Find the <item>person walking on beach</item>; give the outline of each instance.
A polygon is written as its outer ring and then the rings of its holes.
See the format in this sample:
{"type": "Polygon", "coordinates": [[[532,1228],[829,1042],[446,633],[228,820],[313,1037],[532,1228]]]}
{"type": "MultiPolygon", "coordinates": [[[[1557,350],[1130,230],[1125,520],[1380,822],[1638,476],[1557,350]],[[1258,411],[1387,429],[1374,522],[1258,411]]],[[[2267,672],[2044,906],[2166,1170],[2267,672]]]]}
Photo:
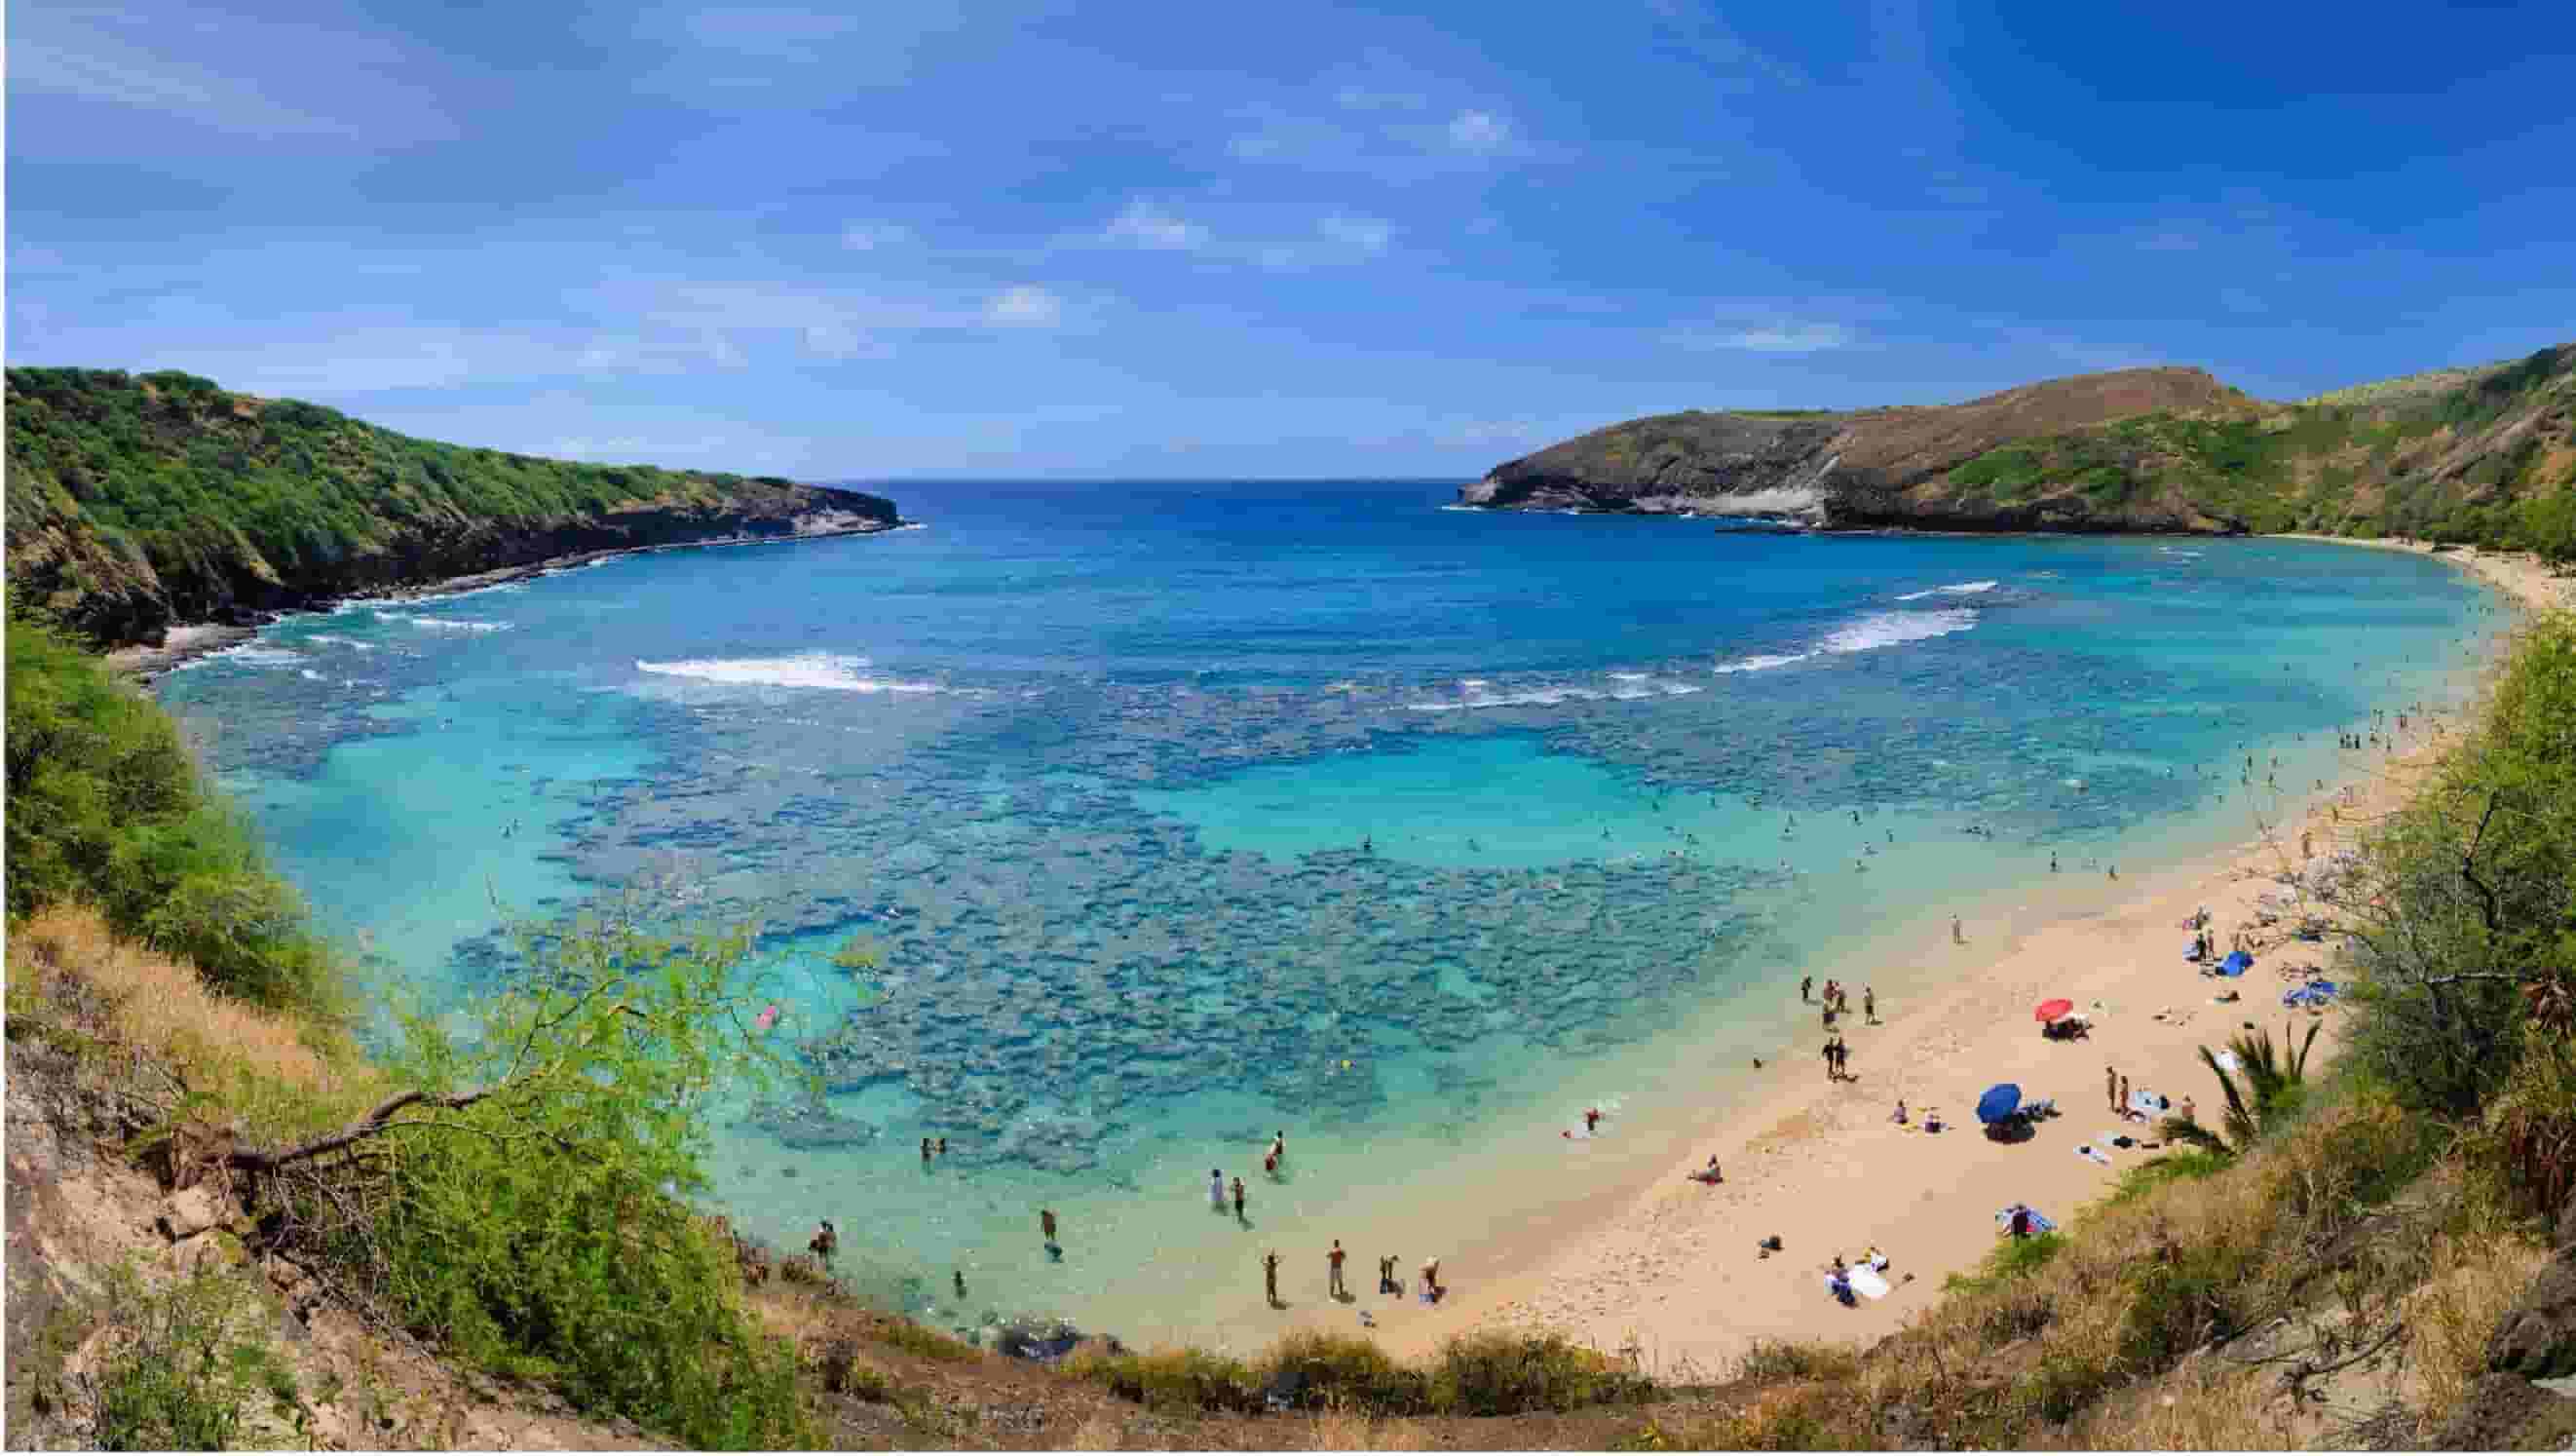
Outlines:
{"type": "Polygon", "coordinates": [[[1384,1295],[1397,1293],[1393,1272],[1400,1256],[1383,1256],[1379,1261],[1379,1270],[1378,1293],[1384,1295]]]}
{"type": "Polygon", "coordinates": [[[1262,1259],[1267,1303],[1274,1309],[1281,1307],[1277,1289],[1277,1271],[1281,1256],[1273,1249],[1262,1259]]]}
{"type": "Polygon", "coordinates": [[[1951,918],[1952,939],[1954,944],[1964,944],[1963,930],[1960,918],[1955,914],[1951,918]]]}
{"type": "Polygon", "coordinates": [[[2115,1114],[2122,1110],[2119,1095],[2119,1078],[2113,1066],[2106,1064],[2106,1100],[2115,1114]]]}
{"type": "Polygon", "coordinates": [[[2129,1079],[2123,1075],[2119,1080],[2115,1110],[2124,1109],[2129,1105],[2131,1088],[2129,1079]]]}
{"type": "Polygon", "coordinates": [[[1242,1179],[1238,1176],[1231,1181],[1230,1190],[1235,1218],[1240,1224],[1244,1218],[1246,1190],[1242,1179]]]}
{"type": "Polygon", "coordinates": [[[1875,1009],[1874,987],[1864,986],[1864,1007],[1865,1021],[1869,1024],[1874,1025],[1878,1024],[1875,1009]]]}
{"type": "Polygon", "coordinates": [[[1212,1209],[1221,1213],[1225,1212],[1227,1200],[1225,1183],[1221,1171],[1211,1168],[1209,1191],[1209,1196],[1212,1209]]]}
{"type": "Polygon", "coordinates": [[[1833,1042],[1835,1070],[1836,1076],[1843,1080],[1853,1080],[1848,1070],[1848,1045],[1838,1033],[1833,1042]]]}
{"type": "Polygon", "coordinates": [[[1823,1058],[1828,1071],[1829,1082],[1838,1081],[1839,1077],[1836,1060],[1835,1044],[1829,1039],[1822,1048],[1823,1058]]]}
{"type": "Polygon", "coordinates": [[[1347,1298],[1343,1273],[1346,1252],[1337,1238],[1328,1253],[1328,1289],[1331,1297],[1337,1300],[1347,1298]]]}

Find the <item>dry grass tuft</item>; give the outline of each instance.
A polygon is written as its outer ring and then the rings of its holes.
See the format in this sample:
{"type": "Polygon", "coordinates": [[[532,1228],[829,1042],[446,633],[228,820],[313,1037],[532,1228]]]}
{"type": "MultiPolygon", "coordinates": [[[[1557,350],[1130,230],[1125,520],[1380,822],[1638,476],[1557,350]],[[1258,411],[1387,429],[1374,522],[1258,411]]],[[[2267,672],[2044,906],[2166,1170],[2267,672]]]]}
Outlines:
{"type": "Polygon", "coordinates": [[[2075,1425],[2060,1443],[2069,1449],[2208,1451],[2273,1450],[2296,1447],[2296,1412],[2285,1401],[2276,1375],[2270,1370],[2226,1368],[2195,1361],[2194,1367],[2113,1400],[2075,1425]]]}
{"type": "Polygon", "coordinates": [[[63,905],[36,912],[9,938],[8,963],[19,974],[50,971],[75,978],[104,1002],[109,1031],[117,1038],[167,1060],[195,1081],[255,1079],[334,1102],[374,1088],[373,1074],[354,1058],[326,1056],[308,1024],[211,991],[192,967],[115,937],[100,914],[87,907],[63,905]]]}
{"type": "Polygon", "coordinates": [[[2500,1321],[2548,1261],[2550,1253],[2505,1233],[2475,1233],[2436,1240],[2427,1279],[2405,1302],[2411,1349],[2421,1387],[2418,1403],[2427,1432],[2439,1426],[2457,1411],[2484,1370],[2486,1347],[2500,1321]]]}
{"type": "Polygon", "coordinates": [[[1124,1449],[1125,1425],[1109,1411],[1100,1411],[1088,1418],[1071,1436],[1070,1449],[1078,1451],[1112,1451],[1124,1449]]]}
{"type": "Polygon", "coordinates": [[[1336,1409],[1317,1414],[1309,1423],[1303,1448],[1320,1451],[1418,1451],[1432,1449],[1430,1435],[1418,1421],[1404,1418],[1374,1418],[1362,1412],[1336,1409]]]}

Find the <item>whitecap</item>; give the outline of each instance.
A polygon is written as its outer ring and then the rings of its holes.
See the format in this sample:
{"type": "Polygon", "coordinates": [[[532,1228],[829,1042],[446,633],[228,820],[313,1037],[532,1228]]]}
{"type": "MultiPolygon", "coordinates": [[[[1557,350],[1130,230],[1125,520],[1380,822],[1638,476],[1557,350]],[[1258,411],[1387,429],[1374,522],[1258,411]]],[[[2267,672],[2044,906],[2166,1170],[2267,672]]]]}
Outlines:
{"type": "Polygon", "coordinates": [[[328,634],[310,634],[302,640],[312,643],[347,647],[360,652],[371,652],[375,650],[373,644],[351,638],[328,634]]]}
{"type": "Polygon", "coordinates": [[[1918,641],[1973,629],[1979,620],[1975,611],[1964,607],[1930,611],[1893,611],[1872,613],[1828,635],[1818,647],[1818,652],[1853,653],[1918,641]]]}
{"type": "Polygon", "coordinates": [[[1720,674],[1727,674],[1762,671],[1808,660],[1813,653],[1755,655],[1717,666],[1714,671],[1720,674]]]}
{"type": "Polygon", "coordinates": [[[178,665],[178,671],[221,661],[235,666],[256,668],[301,666],[306,660],[305,654],[253,640],[197,657],[178,665]]]}
{"type": "Polygon", "coordinates": [[[940,691],[938,685],[864,676],[861,671],[870,664],[863,658],[811,651],[787,657],[683,660],[659,663],[637,660],[634,666],[644,673],[687,678],[730,686],[768,686],[866,693],[928,693],[940,691]]]}
{"type": "Polygon", "coordinates": [[[405,622],[426,630],[457,631],[479,633],[489,633],[510,630],[512,625],[507,622],[383,613],[383,620],[405,622]]]}
{"type": "Polygon", "coordinates": [[[1981,594],[1995,590],[2001,584],[1994,579],[1938,586],[1920,591],[1898,595],[1897,601],[1913,601],[1937,595],[1964,596],[1981,594]]]}

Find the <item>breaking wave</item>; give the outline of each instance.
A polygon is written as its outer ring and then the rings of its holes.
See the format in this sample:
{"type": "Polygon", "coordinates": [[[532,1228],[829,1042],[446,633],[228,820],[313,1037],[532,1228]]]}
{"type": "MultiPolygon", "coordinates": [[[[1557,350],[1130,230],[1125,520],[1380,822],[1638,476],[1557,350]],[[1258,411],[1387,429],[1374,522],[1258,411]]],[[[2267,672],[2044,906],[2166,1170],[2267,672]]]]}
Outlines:
{"type": "Polygon", "coordinates": [[[1979,615],[1969,607],[1930,610],[1894,610],[1870,613],[1828,634],[1814,648],[1804,652],[1754,655],[1717,665],[1712,671],[1721,674],[1756,672],[1794,664],[1820,655],[1854,653],[1919,641],[1974,629],[1979,615]]]}
{"type": "Polygon", "coordinates": [[[1938,595],[1961,596],[1978,595],[1995,590],[2001,584],[1995,579],[1939,586],[1919,591],[1899,595],[1895,600],[1904,601],[1914,601],[1938,595]]]}
{"type": "Polygon", "coordinates": [[[941,691],[938,685],[865,676],[861,670],[870,666],[865,658],[814,652],[773,658],[706,659],[661,662],[635,661],[637,670],[650,674],[685,678],[731,686],[766,686],[864,693],[931,693],[941,691]]]}

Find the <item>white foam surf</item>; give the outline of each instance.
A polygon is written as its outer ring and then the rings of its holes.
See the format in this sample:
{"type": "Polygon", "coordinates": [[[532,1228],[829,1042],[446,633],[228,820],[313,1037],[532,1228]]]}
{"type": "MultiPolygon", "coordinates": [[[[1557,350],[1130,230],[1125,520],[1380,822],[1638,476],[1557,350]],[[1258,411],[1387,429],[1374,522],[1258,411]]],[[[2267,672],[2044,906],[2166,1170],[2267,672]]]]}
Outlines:
{"type": "Polygon", "coordinates": [[[1979,620],[1976,610],[1966,607],[1935,609],[1892,610],[1869,613],[1829,633],[1812,649],[1802,652],[1753,655],[1717,665],[1712,671],[1720,675],[1766,671],[1829,654],[1848,654],[1919,641],[1973,629],[1979,620]]]}
{"type": "Polygon", "coordinates": [[[424,630],[490,633],[511,630],[512,624],[485,620],[437,617],[392,613],[378,613],[383,620],[408,623],[424,630]]]}
{"type": "Polygon", "coordinates": [[[1552,684],[1510,691],[1494,691],[1490,680],[1478,678],[1458,679],[1455,684],[1459,697],[1408,703],[1406,709],[1423,712],[1449,712],[1490,708],[1554,706],[1568,702],[1633,701],[1701,692],[1702,686],[1655,677],[1645,672],[1623,671],[1607,673],[1612,685],[1605,689],[1573,684],[1552,684]]]}
{"type": "Polygon", "coordinates": [[[1807,660],[1815,654],[1809,653],[1755,655],[1717,666],[1714,671],[1720,674],[1728,674],[1763,671],[1807,660]]]}
{"type": "Polygon", "coordinates": [[[177,670],[185,670],[213,663],[226,663],[234,666],[254,668],[299,667],[307,661],[305,655],[280,647],[273,646],[253,640],[206,654],[179,664],[177,670]]]}
{"type": "Polygon", "coordinates": [[[1919,610],[1872,613],[1828,635],[1816,650],[1828,653],[1853,653],[1919,641],[1973,629],[1979,620],[1975,611],[1966,607],[1927,611],[1919,610]]]}
{"type": "Polygon", "coordinates": [[[1980,595],[1994,590],[2001,584],[1997,581],[1986,580],[1939,586],[1915,592],[1898,595],[1897,601],[1914,601],[1938,595],[1955,596],[1980,595]]]}
{"type": "Polygon", "coordinates": [[[636,669],[649,674],[686,678],[729,686],[765,686],[863,693],[933,693],[941,690],[937,685],[867,676],[861,671],[870,665],[865,658],[815,652],[784,657],[684,660],[658,663],[636,660],[636,669]]]}

